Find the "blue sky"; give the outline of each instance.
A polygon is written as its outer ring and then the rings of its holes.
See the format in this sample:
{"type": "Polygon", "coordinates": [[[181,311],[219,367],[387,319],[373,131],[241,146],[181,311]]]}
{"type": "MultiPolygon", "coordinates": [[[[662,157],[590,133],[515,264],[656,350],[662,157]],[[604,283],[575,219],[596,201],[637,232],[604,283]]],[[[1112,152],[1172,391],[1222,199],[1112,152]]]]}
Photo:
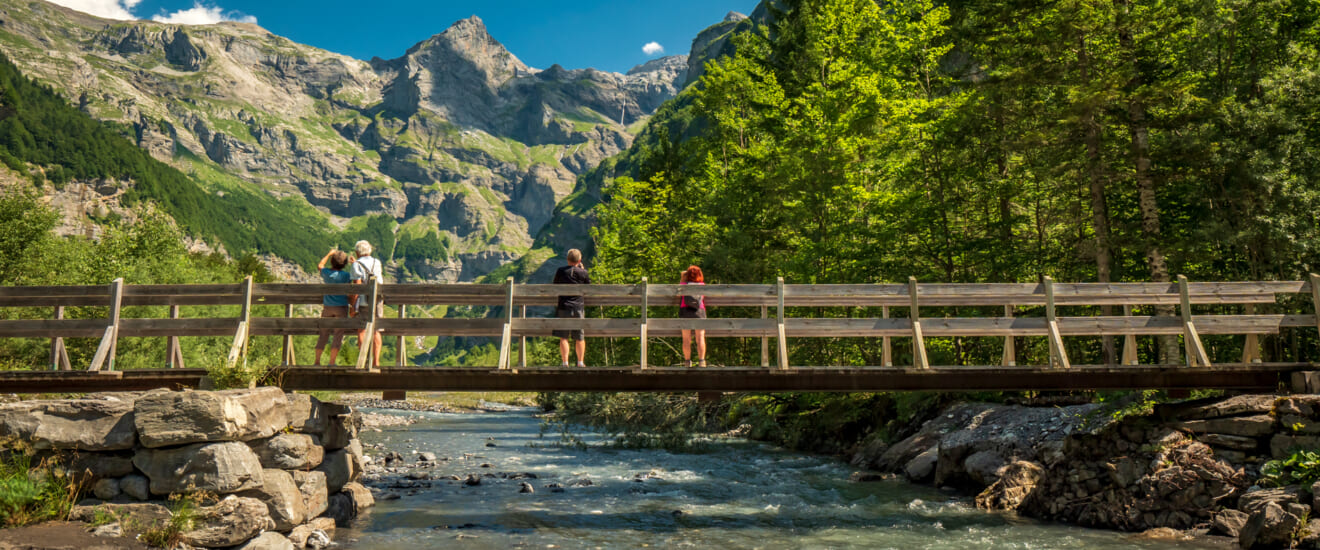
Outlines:
{"type": "Polygon", "coordinates": [[[266,29],[296,41],[366,60],[375,55],[387,59],[400,56],[410,46],[446,29],[453,22],[475,14],[482,18],[493,36],[531,67],[545,68],[556,62],[570,69],[590,67],[621,72],[657,56],[688,53],[692,39],[703,28],[720,21],[729,10],[749,14],[757,0],[670,0],[666,2],[642,2],[623,0],[536,1],[532,0],[378,0],[370,3],[342,0],[209,0],[199,3],[194,0],[52,0],[57,3],[104,17],[155,19],[191,23],[211,22],[219,19],[255,21],[266,29]],[[645,53],[642,48],[651,41],[661,45],[665,53],[645,53]]]}

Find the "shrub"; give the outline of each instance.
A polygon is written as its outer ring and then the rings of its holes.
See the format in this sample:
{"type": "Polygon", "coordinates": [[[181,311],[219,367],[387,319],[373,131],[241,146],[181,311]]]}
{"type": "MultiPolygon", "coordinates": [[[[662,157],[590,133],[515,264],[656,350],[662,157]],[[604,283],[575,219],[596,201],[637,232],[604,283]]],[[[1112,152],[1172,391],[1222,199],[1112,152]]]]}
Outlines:
{"type": "Polygon", "coordinates": [[[1300,485],[1304,487],[1308,487],[1320,480],[1320,450],[1297,449],[1284,459],[1267,461],[1261,468],[1261,477],[1259,481],[1260,485],[1280,487],[1291,485],[1300,485]]]}

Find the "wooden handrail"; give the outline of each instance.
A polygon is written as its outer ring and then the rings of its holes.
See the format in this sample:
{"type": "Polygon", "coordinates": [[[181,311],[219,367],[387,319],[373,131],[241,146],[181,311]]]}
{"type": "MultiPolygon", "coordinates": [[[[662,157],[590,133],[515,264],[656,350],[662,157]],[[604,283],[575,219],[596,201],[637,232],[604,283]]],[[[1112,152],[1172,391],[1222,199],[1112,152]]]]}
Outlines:
{"type": "MultiPolygon", "coordinates": [[[[580,329],[595,337],[647,338],[676,336],[684,329],[705,329],[708,336],[762,338],[768,365],[770,337],[780,343],[775,366],[788,367],[788,338],[871,337],[883,339],[885,365],[890,365],[889,338],[913,338],[914,366],[926,365],[922,339],[952,337],[1048,337],[1055,366],[1068,366],[1063,338],[1082,336],[1124,336],[1124,365],[1135,360],[1135,337],[1181,335],[1187,343],[1188,364],[1203,365],[1210,363],[1200,335],[1247,335],[1276,334],[1285,329],[1320,327],[1315,314],[1258,314],[1255,306],[1278,303],[1279,295],[1298,294],[1320,303],[1320,276],[1304,281],[1220,282],[1122,283],[1001,283],[970,284],[920,283],[913,279],[906,284],[713,284],[700,286],[669,284],[588,285],[517,284],[373,284],[381,302],[392,304],[505,306],[503,318],[433,319],[418,317],[337,319],[291,317],[293,305],[321,303],[323,295],[360,292],[363,287],[347,284],[238,283],[234,284],[165,285],[0,286],[0,307],[49,307],[54,319],[0,320],[0,338],[27,337],[49,338],[102,337],[104,350],[95,358],[112,369],[117,338],[201,336],[233,336],[231,363],[243,358],[251,336],[302,336],[329,329],[357,330],[373,325],[390,336],[431,335],[500,337],[503,367],[512,367],[512,339],[549,335],[554,330],[580,329]],[[561,295],[582,295],[589,306],[606,305],[642,308],[636,318],[582,319],[529,318],[514,314],[529,307],[554,306],[561,295]],[[711,308],[749,307],[731,311],[747,318],[680,319],[656,316],[655,307],[674,307],[680,296],[703,295],[711,308]],[[853,318],[788,318],[789,307],[874,307],[853,318]],[[239,318],[179,318],[179,306],[240,305],[239,318]],[[917,308],[984,307],[985,317],[922,317],[917,308]],[[64,307],[112,305],[110,318],[68,319],[64,307]],[[1124,305],[1124,316],[1067,316],[1075,307],[1124,305]],[[1178,317],[1130,315],[1132,305],[1177,305],[1178,317]],[[1192,306],[1245,305],[1245,314],[1194,314],[1192,306]],[[169,306],[170,318],[140,318],[141,312],[120,309],[129,306],[169,306]],[[280,317],[254,316],[255,306],[284,305],[280,317]],[[891,307],[906,309],[906,318],[888,316],[891,307]]],[[[61,341],[52,340],[52,364],[58,363],[61,341]]],[[[171,361],[182,357],[175,343],[170,344],[171,361]]],[[[1243,361],[1259,361],[1254,348],[1243,361]]]]}

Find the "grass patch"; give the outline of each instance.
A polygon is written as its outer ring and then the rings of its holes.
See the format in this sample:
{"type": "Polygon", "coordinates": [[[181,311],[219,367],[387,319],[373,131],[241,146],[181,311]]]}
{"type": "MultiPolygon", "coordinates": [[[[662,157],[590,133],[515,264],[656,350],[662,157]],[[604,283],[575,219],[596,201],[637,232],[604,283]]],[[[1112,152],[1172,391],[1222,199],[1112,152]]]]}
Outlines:
{"type": "Polygon", "coordinates": [[[44,462],[33,467],[33,457],[15,451],[7,458],[0,461],[0,527],[18,527],[53,520],[67,520],[70,509],[77,500],[81,487],[70,477],[56,475],[50,463],[44,462]]]}
{"type": "Polygon", "coordinates": [[[139,540],[148,545],[161,548],[174,548],[182,544],[181,535],[193,529],[198,507],[206,496],[201,494],[191,495],[182,495],[174,494],[169,497],[171,501],[170,509],[172,514],[169,520],[161,525],[154,526],[146,530],[140,535],[139,540]]]}

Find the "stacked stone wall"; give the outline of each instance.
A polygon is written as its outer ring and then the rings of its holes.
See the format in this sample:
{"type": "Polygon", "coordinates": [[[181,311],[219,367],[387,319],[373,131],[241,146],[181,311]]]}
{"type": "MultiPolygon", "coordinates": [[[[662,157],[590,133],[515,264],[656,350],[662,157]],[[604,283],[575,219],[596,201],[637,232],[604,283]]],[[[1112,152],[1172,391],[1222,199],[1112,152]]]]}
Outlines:
{"type": "Polygon", "coordinates": [[[34,454],[36,463],[59,469],[80,483],[90,495],[73,510],[72,519],[92,520],[98,511],[168,520],[168,497],[179,495],[203,496],[213,502],[197,510],[193,529],[180,535],[183,544],[206,548],[317,548],[330,544],[336,526],[343,527],[373,504],[371,493],[357,482],[364,469],[362,445],[357,437],[361,424],[361,415],[348,406],[321,402],[309,395],[287,394],[276,387],[219,391],[167,391],[92,395],[79,399],[37,400],[0,404],[0,450],[34,454]]]}

